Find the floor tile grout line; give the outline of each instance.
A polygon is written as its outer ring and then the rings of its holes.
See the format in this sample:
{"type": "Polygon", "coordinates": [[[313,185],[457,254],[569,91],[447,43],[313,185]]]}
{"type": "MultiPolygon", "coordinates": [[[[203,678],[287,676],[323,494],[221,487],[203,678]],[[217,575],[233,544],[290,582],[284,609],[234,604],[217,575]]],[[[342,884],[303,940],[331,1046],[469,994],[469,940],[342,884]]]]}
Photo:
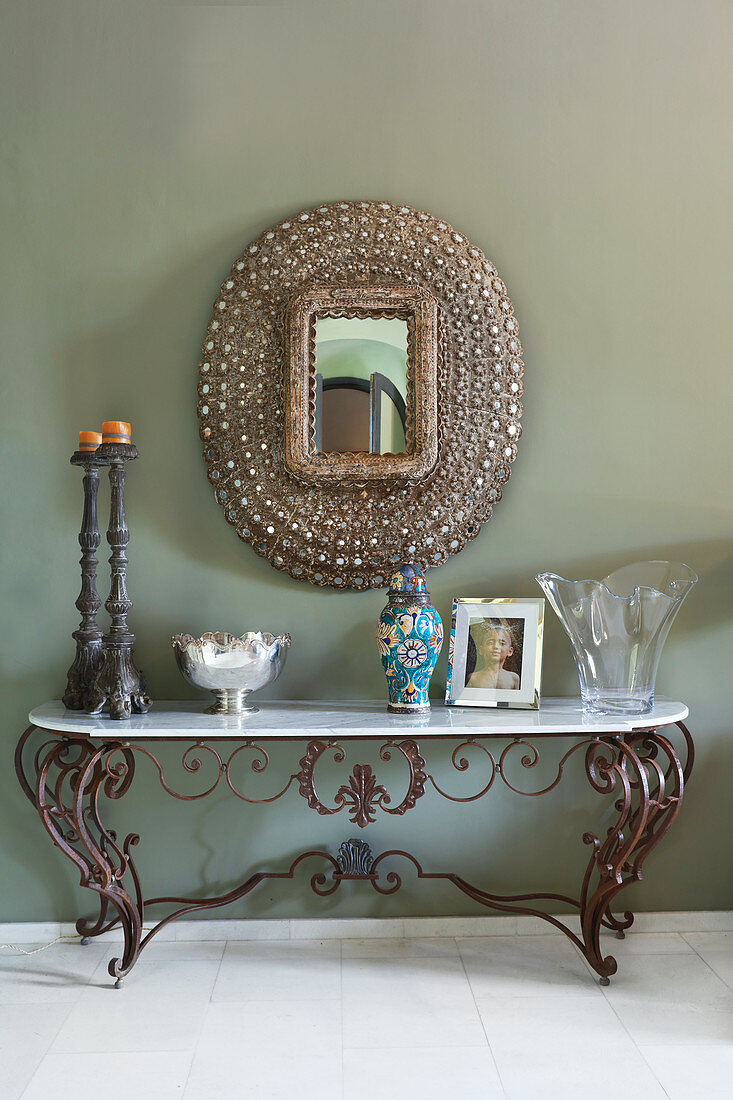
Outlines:
{"type": "Polygon", "coordinates": [[[201,1037],[212,1002],[213,995],[220,973],[229,940],[223,940],[223,947],[214,979],[212,983],[209,999],[204,1006],[201,1016],[200,1026],[195,1040],[192,1045],[191,1054],[188,1070],[181,1094],[182,1100],[185,1096],[189,1083],[194,1062],[200,1041],[201,1037]]]}
{"type": "Polygon", "coordinates": [[[342,1100],[346,1096],[345,1073],[344,1042],[344,1008],[343,985],[343,939],[339,940],[339,968],[340,1014],[341,1038],[340,1049],[341,1047],[341,1096],[342,1100]]]}
{"type": "MultiPolygon", "coordinates": [[[[68,988],[74,987],[76,994],[74,998],[61,1001],[52,1000],[46,1001],[30,1000],[32,1001],[18,1000],[8,1001],[5,1007],[14,1006],[24,1006],[41,1005],[50,1007],[67,1008],[61,1027],[72,1010],[80,1000],[85,989],[91,986],[94,977],[105,956],[100,952],[100,957],[86,980],[75,976],[70,972],[67,976],[69,980],[68,988]]],[[[56,1032],[51,1042],[55,1041],[58,1032],[56,1032]]],[[[23,958],[23,956],[8,956],[12,958],[23,958]]]]}
{"type": "MultiPolygon", "coordinates": [[[[604,987],[601,990],[607,1002],[634,1045],[649,1068],[655,1079],[666,1096],[669,1097],[669,1093],[646,1056],[642,1047],[636,1040],[627,1027],[619,1015],[611,1000],[608,996],[604,987]]],[[[687,934],[697,934],[680,932],[679,934],[697,956],[708,968],[712,973],[727,985],[728,985],[700,955],[692,944],[686,939],[687,934]]],[[[683,954],[688,957],[688,953],[670,953],[666,957],[673,957],[677,954],[683,954]]]]}
{"type": "MultiPolygon", "coordinates": [[[[59,1051],[53,1052],[47,1051],[17,1100],[23,1100],[35,1078],[48,1057],[63,1056],[67,1054],[78,1057],[96,1057],[110,1059],[118,1059],[122,1060],[142,1056],[171,1055],[179,1057],[191,1056],[191,1061],[193,1060],[191,1052],[177,1048],[167,1048],[163,1047],[155,1050],[121,1050],[105,1051],[99,1050],[83,1052],[65,1052],[59,1051]]],[[[190,1073],[191,1066],[189,1066],[186,1082],[180,1096],[182,1100],[190,1073]]]]}
{"type": "MultiPolygon", "coordinates": [[[[198,1038],[194,1044],[192,1051],[177,1051],[171,1052],[178,1054],[191,1054],[188,1072],[184,1086],[184,1092],[188,1085],[193,1064],[206,1017],[206,1013],[213,999],[213,993],[220,974],[224,956],[229,945],[229,941],[225,940],[217,942],[223,943],[223,949],[218,960],[218,964],[211,988],[208,1001],[203,1006],[202,1022],[198,1038]]],[[[621,1024],[624,1032],[628,1034],[634,1047],[641,1053],[643,1062],[648,1066],[653,1078],[658,1084],[664,1096],[670,1096],[664,1085],[655,1072],[653,1067],[647,1059],[641,1046],[634,1038],[620,1017],[613,1003],[603,989],[599,989],[594,982],[594,987],[605,996],[615,1016],[621,1024]]],[[[340,937],[338,951],[340,970],[341,1010],[341,1040],[342,1062],[342,1090],[345,1090],[344,1047],[344,1040],[343,1023],[344,1017],[343,994],[343,948],[345,940],[340,937]]],[[[729,987],[729,983],[716,972],[714,967],[703,958],[700,953],[689,941],[688,936],[695,935],[692,931],[680,934],[681,938],[688,949],[685,953],[686,958],[695,955],[705,964],[706,971],[711,971],[725,985],[729,987]]],[[[674,959],[680,956],[681,952],[673,952],[658,954],[651,952],[650,954],[642,953],[638,956],[632,957],[628,956],[622,961],[631,969],[636,958],[645,958],[674,959]]],[[[461,960],[464,972],[473,996],[474,1004],[477,998],[473,992],[473,988],[467,974],[465,962],[456,942],[457,937],[447,937],[443,937],[448,942],[452,941],[461,960]]],[[[486,1032],[486,1028],[479,1012],[483,1032],[492,1057],[492,1061],[496,1068],[500,1087],[504,1088],[490,1041],[486,1032]]],[[[21,1095],[25,1095],[32,1082],[43,1064],[53,1042],[53,1037],[48,1047],[33,1073],[32,1077],[25,1087],[21,1095]]],[[[101,958],[98,966],[88,978],[79,982],[81,993],[86,988],[93,986],[94,976],[105,960],[101,958]]],[[[73,1011],[74,1002],[48,1002],[50,1004],[67,1007],[69,1012],[73,1011]]],[[[473,937],[459,937],[470,942],[473,937]]],[[[590,966],[584,958],[586,968],[590,971],[590,966]]],[[[583,956],[576,946],[576,953],[583,956]]],[[[274,942],[287,942],[285,941],[270,941],[274,946],[274,942]]],[[[612,943],[607,945],[612,951],[612,943]]],[[[375,942],[379,942],[379,938],[375,938],[375,942]]],[[[62,1022],[58,1027],[64,1027],[62,1022]]],[[[160,1051],[156,1053],[165,1053],[165,1051],[160,1051]]],[[[643,936],[644,932],[637,934],[643,936]]],[[[241,942],[236,940],[231,943],[241,942]]],[[[262,946],[266,946],[263,940],[262,946]]],[[[123,1052],[131,1054],[135,1052],[123,1052]]]]}
{"type": "MultiPolygon", "coordinates": [[[[207,938],[218,939],[249,939],[278,940],[299,939],[294,930],[305,921],[316,920],[320,922],[351,924],[357,921],[361,924],[383,924],[385,920],[405,925],[407,921],[424,920],[431,922],[458,921],[471,924],[488,918],[474,915],[457,918],[446,917],[410,918],[349,918],[345,917],[323,918],[234,918],[220,922],[193,921],[181,921],[161,937],[161,942],[187,942],[185,927],[212,923],[243,925],[276,924],[286,926],[287,935],[239,935],[232,937],[222,933],[207,938]]],[[[664,911],[638,914],[638,918],[665,918],[662,927],[655,926],[635,929],[641,934],[672,933],[680,935],[701,932],[708,933],[733,932],[733,910],[715,911],[688,911],[671,913],[664,911]],[[691,916],[717,917],[717,921],[710,921],[683,927],[691,916]],[[674,926],[670,926],[669,919],[672,915],[686,919],[673,922],[674,926]],[[729,918],[721,922],[720,918],[729,918]]],[[[72,922],[22,922],[0,922],[0,937],[21,935],[23,944],[44,941],[55,927],[65,937],[77,938],[72,922]],[[33,929],[33,936],[26,938],[29,929],[33,929]]],[[[467,929],[462,931],[445,931],[443,935],[465,938],[495,934],[467,929]]],[[[501,935],[530,935],[539,933],[518,931],[517,927],[512,931],[505,930],[501,935]]],[[[335,934],[326,938],[372,938],[367,935],[358,936],[335,934]]],[[[415,938],[406,934],[403,927],[401,938],[415,938]]],[[[103,942],[107,935],[96,938],[98,942],[103,942]]],[[[194,935],[192,941],[200,939],[200,935],[194,935]]],[[[415,935],[421,936],[423,932],[419,931],[415,935]]],[[[324,938],[311,936],[301,938],[324,938]]],[[[114,934],[119,934],[118,928],[114,934]]]]}
{"type": "MultiPolygon", "coordinates": [[[[708,967],[710,971],[732,991],[733,991],[733,985],[719,974],[717,972],[714,968],[686,938],[686,937],[683,933],[683,937],[697,957],[708,967]]],[[[699,933],[688,933],[694,935],[699,933]]],[[[730,953],[733,954],[733,949],[730,953]]]]}
{"type": "MultiPolygon", "coordinates": [[[[639,1051],[640,1055],[665,1095],[669,1098],[669,1094],[633,1036],[619,1015],[606,993],[606,989],[597,982],[598,976],[581,950],[571,940],[571,944],[575,949],[576,953],[581,960],[593,981],[595,990],[602,995],[635,1049],[639,1051]]],[[[498,1067],[492,1051],[492,1057],[499,1073],[498,1067]]],[[[491,1048],[491,1045],[487,1034],[487,1040],[491,1048]]],[[[483,1018],[481,1018],[482,1023],[483,1027],[483,1018]]]]}
{"type": "Polygon", "coordinates": [[[670,1094],[647,1058],[643,1050],[630,1034],[631,1039],[644,1062],[648,1067],[654,1078],[656,1080],[665,1096],[671,1100],[670,1094]]]}
{"type": "MultiPolygon", "coordinates": [[[[669,1094],[653,1067],[645,1056],[643,1051],[637,1042],[633,1035],[620,1016],[613,1003],[607,994],[606,987],[599,987],[602,994],[606,1002],[630,1040],[635,1049],[637,1050],[665,1095],[669,1098],[669,1094]]],[[[636,956],[640,958],[645,956],[636,956]]]]}
{"type": "Polygon", "coordinates": [[[23,1089],[19,1097],[19,1100],[26,1094],[47,1056],[60,1031],[64,1025],[74,1006],[74,1002],[68,1002],[68,1011],[59,1022],[58,1027],[50,1038],[47,1046],[40,1058],[36,1067],[23,1089]]]}
{"type": "Polygon", "coordinates": [[[483,1033],[485,1037],[488,1050],[494,1066],[503,1096],[507,1098],[508,1094],[488,1035],[484,1021],[476,1000],[476,996],[466,969],[465,961],[455,937],[453,939],[464,974],[481,1027],[483,1033]]]}
{"type": "MultiPolygon", "coordinates": [[[[592,987],[597,994],[603,994],[604,990],[599,981],[600,976],[593,967],[581,948],[571,940],[567,941],[573,949],[590,977],[592,987]]],[[[570,995],[567,990],[565,995],[570,995]]]]}

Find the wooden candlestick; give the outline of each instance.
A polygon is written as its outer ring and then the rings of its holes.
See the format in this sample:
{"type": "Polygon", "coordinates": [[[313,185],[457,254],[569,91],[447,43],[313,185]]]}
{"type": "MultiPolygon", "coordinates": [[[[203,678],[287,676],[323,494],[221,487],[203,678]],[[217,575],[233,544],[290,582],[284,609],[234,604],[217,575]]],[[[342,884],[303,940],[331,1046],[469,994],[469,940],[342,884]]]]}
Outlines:
{"type": "Polygon", "coordinates": [[[111,495],[109,524],[106,537],[112,551],[109,561],[111,569],[110,592],[105,605],[111,617],[111,628],[103,637],[103,661],[89,693],[87,712],[97,714],[108,705],[111,719],[128,719],[132,712],[146,713],[151,705],[144,676],[134,665],[133,652],[135,636],[128,628],[127,617],[133,605],[128,595],[126,584],[127,557],[125,551],[130,537],[125,518],[124,495],[126,473],[125,463],[138,458],[138,451],[132,443],[104,442],[97,453],[108,460],[111,495]]]}
{"type": "MultiPolygon", "coordinates": [[[[75,452],[70,459],[71,464],[81,466],[84,470],[83,484],[84,504],[81,530],[78,539],[82,552],[80,561],[82,582],[80,592],[75,604],[82,617],[79,627],[72,635],[76,642],[76,656],[67,674],[67,685],[62,700],[67,709],[84,710],[87,705],[87,695],[102,665],[102,632],[97,623],[96,616],[101,604],[96,585],[97,565],[96,551],[100,543],[97,515],[97,495],[99,483],[99,467],[108,465],[108,459],[89,445],[75,452]]],[[[80,433],[80,445],[85,442],[81,437],[93,433],[80,433]]]]}

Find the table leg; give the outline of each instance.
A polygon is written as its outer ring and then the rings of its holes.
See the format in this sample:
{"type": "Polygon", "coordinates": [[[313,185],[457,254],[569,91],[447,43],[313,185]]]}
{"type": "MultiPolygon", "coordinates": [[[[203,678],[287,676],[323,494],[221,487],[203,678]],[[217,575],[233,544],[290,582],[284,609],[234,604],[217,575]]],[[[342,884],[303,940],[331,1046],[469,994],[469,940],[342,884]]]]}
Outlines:
{"type": "Polygon", "coordinates": [[[625,735],[624,739],[602,740],[591,743],[585,753],[586,773],[593,787],[601,793],[619,794],[615,804],[619,817],[604,839],[593,833],[584,834],[583,841],[594,848],[586,870],[580,897],[580,914],[584,955],[605,986],[618,968],[614,956],[603,956],[599,935],[603,926],[622,934],[633,922],[633,914],[627,911],[619,918],[610,914],[610,906],[622,889],[642,879],[642,867],[647,857],[670,827],[680,808],[685,780],[692,768],[691,740],[686,729],[680,725],[688,745],[688,758],[684,769],[670,740],[661,730],[642,731],[625,735]]]}
{"type": "MultiPolygon", "coordinates": [[[[118,987],[139,956],[143,916],[143,906],[139,880],[131,852],[140,837],[131,833],[119,844],[115,833],[103,824],[99,810],[100,792],[109,798],[119,798],[129,789],[134,773],[134,754],[126,747],[118,744],[98,746],[87,741],[54,738],[43,745],[35,756],[36,778],[33,800],[42,822],[53,842],[78,868],[81,884],[97,895],[100,906],[99,916],[94,924],[81,918],[77,923],[77,930],[85,939],[100,934],[119,923],[123,929],[124,944],[122,956],[111,960],[108,968],[118,987]],[[132,878],[134,897],[127,890],[124,880],[128,876],[132,878]],[[110,906],[117,916],[107,921],[110,906]]],[[[25,786],[30,787],[24,772],[25,786]]]]}

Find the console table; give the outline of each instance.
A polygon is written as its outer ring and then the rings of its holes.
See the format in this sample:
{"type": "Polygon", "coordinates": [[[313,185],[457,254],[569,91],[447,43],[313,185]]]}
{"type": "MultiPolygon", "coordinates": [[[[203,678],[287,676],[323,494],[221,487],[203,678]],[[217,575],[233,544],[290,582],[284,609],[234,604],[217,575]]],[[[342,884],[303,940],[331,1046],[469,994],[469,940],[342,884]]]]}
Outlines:
{"type": "Polygon", "coordinates": [[[659,699],[651,712],[639,717],[584,717],[578,699],[545,699],[538,711],[435,706],[428,717],[391,716],[383,703],[262,703],[259,713],[241,718],[203,714],[204,703],[160,702],[146,714],[119,721],[67,711],[61,702],[49,702],[33,710],[16,750],[16,771],[24,792],[35,807],[52,841],[77,866],[82,884],[97,895],[100,908],[96,921],[79,920],[75,926],[85,943],[120,923],[124,934],[123,954],[108,965],[119,987],[148,942],[169,922],[191,912],[223,906],[242,898],[267,879],[290,879],[304,860],[319,860],[327,866],[311,876],[311,889],[322,897],[332,894],[345,879],[367,881],[379,893],[392,894],[402,886],[399,873],[381,867],[386,858],[406,859],[419,879],[446,879],[482,906],[502,912],[536,915],[563,931],[582,952],[605,986],[618,967],[615,958],[601,954],[600,928],[613,929],[621,939],[634,914],[612,915],[610,906],[622,888],[640,879],[643,862],[676,818],[693,762],[693,741],[684,723],[689,711],[682,703],[659,699]],[[365,840],[346,840],[337,854],[316,850],[303,851],[286,869],[256,872],[226,894],[206,899],[145,896],[132,853],[140,837],[134,831],[121,838],[104,823],[104,800],[120,800],[131,786],[139,760],[150,760],[166,793],[185,802],[201,800],[223,784],[236,797],[249,804],[275,803],[294,788],[319,815],[345,813],[362,830],[381,813],[402,816],[427,794],[467,804],[485,796],[500,782],[522,797],[538,797],[560,784],[567,761],[578,753],[593,791],[612,797],[618,818],[604,836],[588,830],[581,839],[591,850],[577,898],[544,891],[507,896],[489,893],[452,871],[426,871],[414,854],[395,848],[374,856],[365,840]],[[277,795],[260,799],[243,794],[235,780],[233,762],[244,753],[253,773],[263,773],[269,765],[268,742],[296,742],[298,763],[277,795]],[[453,741],[451,767],[466,773],[478,754],[483,765],[481,789],[467,796],[452,795],[435,781],[426,759],[432,741],[453,741]],[[380,760],[403,759],[407,781],[401,802],[394,803],[369,764],[345,763],[355,748],[352,741],[378,741],[380,760]],[[210,774],[202,790],[183,794],[170,783],[153,749],[170,741],[184,745],[180,763],[187,775],[210,774]],[[518,786],[509,763],[531,771],[550,742],[570,738],[551,781],[538,790],[518,786]],[[319,759],[326,754],[351,773],[333,796],[324,800],[316,782],[319,759]],[[536,905],[556,902],[579,911],[581,935],[536,905]],[[170,910],[145,934],[143,919],[152,905],[170,910]]]}

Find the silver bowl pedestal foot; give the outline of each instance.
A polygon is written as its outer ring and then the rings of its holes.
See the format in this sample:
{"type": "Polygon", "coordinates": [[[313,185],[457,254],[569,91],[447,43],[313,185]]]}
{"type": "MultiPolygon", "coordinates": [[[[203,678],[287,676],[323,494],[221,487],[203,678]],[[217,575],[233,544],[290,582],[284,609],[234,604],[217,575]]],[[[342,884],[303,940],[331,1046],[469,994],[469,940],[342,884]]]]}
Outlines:
{"type": "Polygon", "coordinates": [[[234,689],[215,689],[216,702],[205,709],[205,713],[217,715],[232,715],[239,716],[258,713],[260,708],[255,705],[247,702],[247,698],[250,692],[246,690],[234,689]]]}

